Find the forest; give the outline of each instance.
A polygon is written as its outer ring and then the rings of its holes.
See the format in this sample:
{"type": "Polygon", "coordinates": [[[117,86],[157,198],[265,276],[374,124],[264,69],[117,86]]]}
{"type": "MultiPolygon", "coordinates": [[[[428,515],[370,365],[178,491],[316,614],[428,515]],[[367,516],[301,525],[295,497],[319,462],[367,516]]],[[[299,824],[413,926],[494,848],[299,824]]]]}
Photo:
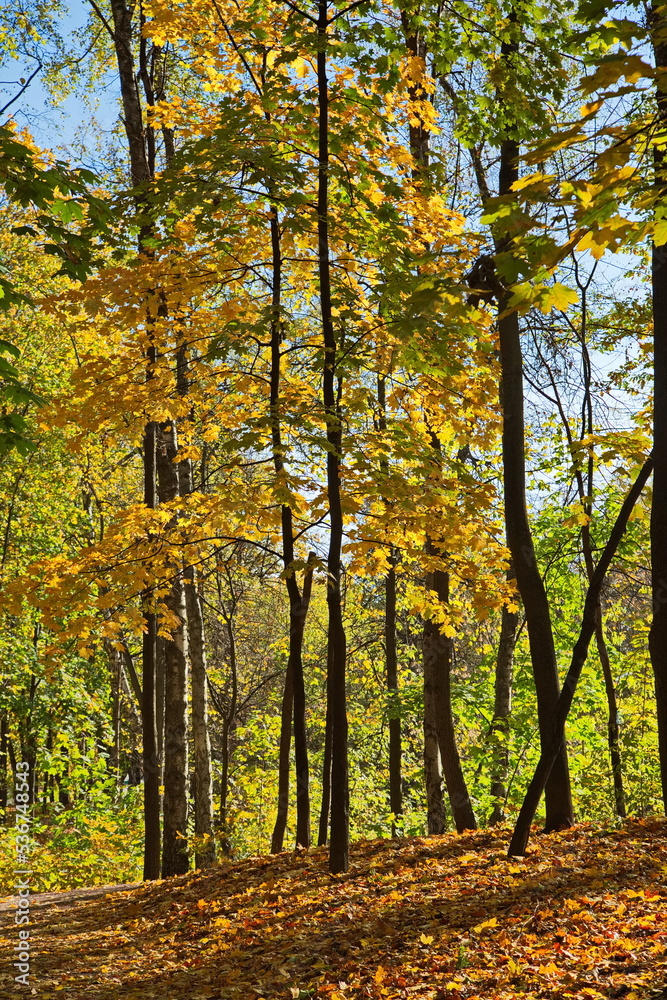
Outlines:
{"type": "MultiPolygon", "coordinates": [[[[667,809],[667,4],[592,0],[81,0],[21,0],[0,6],[0,185],[0,879],[7,893],[16,882],[16,829],[29,829],[33,892],[155,880],[296,849],[295,865],[324,856],[331,876],[347,873],[357,844],[455,833],[520,861],[542,850],[538,830],[564,838],[575,823],[599,823],[609,832],[667,809]]],[[[386,965],[369,975],[382,996],[386,965]]]]}

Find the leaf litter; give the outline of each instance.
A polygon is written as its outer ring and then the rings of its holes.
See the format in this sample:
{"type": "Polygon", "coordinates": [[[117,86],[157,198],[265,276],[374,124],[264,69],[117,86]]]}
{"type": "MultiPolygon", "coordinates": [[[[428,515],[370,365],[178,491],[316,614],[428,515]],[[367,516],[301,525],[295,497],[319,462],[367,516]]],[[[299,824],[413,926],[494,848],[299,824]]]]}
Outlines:
{"type": "MultiPolygon", "coordinates": [[[[588,824],[532,840],[527,858],[506,858],[507,830],[354,843],[349,873],[330,876],[325,848],[252,858],[98,898],[79,899],[66,908],[37,907],[31,929],[31,990],[14,983],[10,957],[2,966],[0,997],[15,1000],[17,989],[40,998],[199,1000],[404,1000],[488,1000],[530,997],[557,1000],[667,1000],[667,820],[629,820],[620,827],[588,824]]],[[[12,914],[0,930],[0,944],[8,957],[17,939],[12,914]]]]}

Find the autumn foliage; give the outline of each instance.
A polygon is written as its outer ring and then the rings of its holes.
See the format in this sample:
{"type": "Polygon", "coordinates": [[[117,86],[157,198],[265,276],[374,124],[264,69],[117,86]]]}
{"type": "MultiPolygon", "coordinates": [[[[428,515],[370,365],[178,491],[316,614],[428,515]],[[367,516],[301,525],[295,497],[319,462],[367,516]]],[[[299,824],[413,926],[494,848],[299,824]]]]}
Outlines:
{"type": "MultiPolygon", "coordinates": [[[[331,877],[323,849],[249,859],[100,898],[47,897],[36,924],[35,986],[40,997],[87,996],[99,999],[186,996],[203,1000],[305,1000],[309,997],[337,1000],[467,1000],[529,997],[581,1000],[658,997],[667,982],[667,898],[663,886],[667,861],[667,828],[664,821],[634,820],[621,826],[589,824],[534,840],[528,857],[507,860],[503,831],[431,838],[363,841],[355,844],[348,873],[331,877]]],[[[13,995],[7,972],[3,970],[2,997],[13,995]]],[[[12,946],[5,924],[3,947],[12,946]]]]}

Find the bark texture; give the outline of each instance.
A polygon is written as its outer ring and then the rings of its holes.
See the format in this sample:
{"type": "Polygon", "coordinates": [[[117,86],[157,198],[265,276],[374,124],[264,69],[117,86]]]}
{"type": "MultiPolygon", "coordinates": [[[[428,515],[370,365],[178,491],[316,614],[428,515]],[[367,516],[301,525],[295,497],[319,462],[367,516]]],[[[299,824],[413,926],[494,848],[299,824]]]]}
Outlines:
{"type": "MultiPolygon", "coordinates": [[[[170,590],[164,599],[167,611],[176,623],[164,641],[164,705],[163,836],[161,873],[163,878],[185,873],[189,866],[187,842],[188,788],[187,692],[188,686],[187,651],[188,639],[183,574],[181,566],[171,566],[173,576],[170,590]]],[[[176,459],[178,448],[175,424],[171,422],[160,425],[157,453],[158,486],[160,502],[166,504],[178,498],[180,486],[176,459]]]]}
{"type": "Polygon", "coordinates": [[[423,659],[423,680],[424,702],[423,722],[424,742],[424,775],[427,805],[427,829],[429,834],[443,834],[447,828],[446,815],[442,789],[443,780],[441,770],[440,753],[438,737],[435,693],[436,689],[435,675],[436,671],[436,659],[424,650],[423,659]]]}

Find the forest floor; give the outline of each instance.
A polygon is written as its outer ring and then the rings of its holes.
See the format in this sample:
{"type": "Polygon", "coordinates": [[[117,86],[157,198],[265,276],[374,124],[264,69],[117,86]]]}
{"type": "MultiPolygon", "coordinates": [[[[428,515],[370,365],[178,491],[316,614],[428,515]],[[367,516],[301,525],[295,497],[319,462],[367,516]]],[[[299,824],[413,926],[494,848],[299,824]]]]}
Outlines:
{"type": "Polygon", "coordinates": [[[620,828],[586,824],[558,834],[533,837],[526,859],[506,859],[507,831],[354,843],[349,873],[330,876],[325,849],[253,858],[177,878],[130,887],[83,890],[32,897],[29,987],[14,982],[13,949],[18,940],[13,904],[6,899],[0,908],[0,999],[24,996],[78,1000],[305,1000],[309,998],[395,1000],[490,1000],[521,997],[644,1000],[667,1000],[667,820],[630,820],[620,828]]]}

